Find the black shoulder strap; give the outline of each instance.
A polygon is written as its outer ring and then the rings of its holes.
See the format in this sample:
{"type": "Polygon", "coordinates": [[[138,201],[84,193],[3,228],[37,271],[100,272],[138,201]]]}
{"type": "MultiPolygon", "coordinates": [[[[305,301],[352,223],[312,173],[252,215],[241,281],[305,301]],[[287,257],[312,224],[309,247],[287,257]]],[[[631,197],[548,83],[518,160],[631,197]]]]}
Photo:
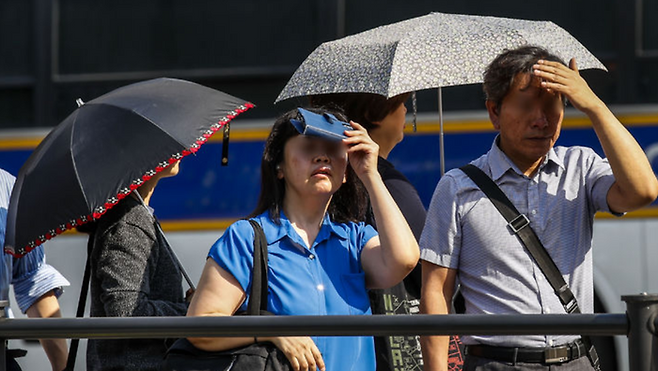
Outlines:
{"type": "MultiPolygon", "coordinates": [[[[95,235],[93,231],[89,233],[87,245],[87,255],[78,304],[76,314],[76,318],[82,318],[84,314],[89,287],[91,272],[91,257],[95,235]]],[[[75,339],[71,339],[66,366],[63,371],[73,371],[75,365],[80,339],[76,337],[75,339]]]]}
{"type": "MultiPolygon", "coordinates": [[[[479,168],[470,163],[460,168],[484,192],[508,223],[508,228],[515,234],[530,253],[558,296],[567,313],[581,313],[576,299],[552,258],[550,256],[534,231],[530,226],[527,216],[521,214],[493,180],[479,168]]],[[[600,367],[598,355],[591,343],[591,339],[587,336],[580,336],[588,349],[588,356],[595,370],[599,371],[600,367]]]]}
{"type": "MultiPolygon", "coordinates": [[[[156,228],[156,231],[163,240],[164,241],[165,249],[174,263],[179,269],[182,275],[189,287],[193,291],[197,290],[193,282],[187,273],[187,272],[172,247],[163,231],[159,222],[156,218],[154,224],[156,228]]],[[[134,192],[137,194],[139,192],[134,192]]]]}
{"type": "Polygon", "coordinates": [[[258,315],[263,311],[267,311],[267,298],[268,292],[267,287],[268,277],[267,270],[268,264],[267,241],[262,228],[259,223],[252,219],[248,219],[254,230],[254,243],[253,266],[251,288],[249,301],[247,305],[247,315],[258,315]]]}
{"type": "Polygon", "coordinates": [[[522,242],[533,257],[560,299],[567,313],[581,313],[575,297],[568,286],[559,270],[534,231],[530,226],[528,218],[519,212],[507,197],[491,178],[480,169],[472,164],[469,164],[459,168],[468,175],[489,198],[494,205],[508,222],[508,227],[522,242]]]}

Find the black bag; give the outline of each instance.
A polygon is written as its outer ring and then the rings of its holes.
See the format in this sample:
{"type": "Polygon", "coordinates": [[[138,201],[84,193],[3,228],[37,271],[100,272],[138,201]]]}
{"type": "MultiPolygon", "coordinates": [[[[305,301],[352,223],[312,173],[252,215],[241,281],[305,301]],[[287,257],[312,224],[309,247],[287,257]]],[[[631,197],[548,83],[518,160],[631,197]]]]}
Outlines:
{"type": "Polygon", "coordinates": [[[198,349],[186,339],[182,338],[177,340],[167,353],[161,367],[161,371],[253,371],[287,371],[291,369],[285,355],[274,345],[270,343],[255,343],[244,347],[216,352],[209,352],[198,349]]]}
{"type": "MultiPolygon", "coordinates": [[[[289,371],[293,371],[284,353],[273,344],[268,342],[260,342],[237,348],[221,351],[206,351],[198,349],[185,338],[177,339],[168,350],[160,367],[161,371],[289,371]]],[[[252,285],[246,314],[253,315],[266,314],[267,298],[267,242],[261,226],[256,222],[250,219],[255,234],[254,243],[254,268],[252,274],[252,285]]]]}

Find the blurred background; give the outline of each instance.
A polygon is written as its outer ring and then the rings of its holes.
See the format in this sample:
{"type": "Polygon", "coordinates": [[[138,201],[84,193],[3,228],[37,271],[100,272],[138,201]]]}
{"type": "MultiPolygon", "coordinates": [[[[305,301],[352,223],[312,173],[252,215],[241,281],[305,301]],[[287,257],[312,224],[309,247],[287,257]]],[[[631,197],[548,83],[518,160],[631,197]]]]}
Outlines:
{"type": "MultiPolygon", "coordinates": [[[[291,107],[294,102],[272,103],[297,67],[320,43],[363,31],[367,29],[436,11],[553,21],[576,37],[608,67],[609,73],[600,71],[586,72],[588,81],[608,105],[658,102],[658,0],[564,0],[542,1],[513,0],[409,1],[387,0],[250,0],[230,1],[197,0],[95,1],[71,0],[0,0],[0,128],[50,127],[62,120],[75,108],[75,99],[89,100],[128,83],[160,76],[178,77],[198,82],[253,101],[258,107],[249,117],[271,118],[291,107]]],[[[478,85],[452,88],[444,97],[444,110],[482,109],[483,97],[478,85]]],[[[437,107],[435,90],[420,93],[419,111],[435,111],[437,107]]]]}
{"type": "MultiPolygon", "coordinates": [[[[605,64],[609,71],[582,71],[590,86],[616,113],[642,145],[656,170],[658,165],[658,0],[459,0],[238,0],[93,0],[0,0],[0,166],[14,175],[48,131],[76,109],[76,98],[87,102],[122,85],[163,76],[191,80],[253,102],[257,107],[239,116],[232,127],[229,167],[220,167],[221,142],[214,140],[203,146],[194,160],[183,159],[181,175],[162,181],[151,203],[193,280],[198,278],[209,247],[229,223],[248,214],[255,204],[259,189],[259,165],[263,142],[275,117],[304,101],[294,99],[274,105],[274,101],[300,63],[323,42],[434,11],[552,21],[569,32],[605,64]]],[[[658,207],[657,203],[624,219],[597,218],[595,225],[595,291],[597,311],[619,313],[625,310],[619,295],[658,291],[658,272],[649,264],[658,260],[658,207]]],[[[479,84],[446,88],[443,94],[443,108],[446,113],[446,169],[462,165],[488,150],[495,135],[484,111],[484,97],[479,84]]],[[[426,207],[440,175],[438,161],[437,90],[418,91],[418,117],[427,123],[423,132],[409,133],[388,159],[414,183],[426,207]]],[[[85,259],[86,237],[80,234],[67,233],[45,244],[49,262],[61,271],[72,283],[60,301],[64,316],[74,316],[85,259]]],[[[586,144],[601,152],[592,129],[569,108],[559,145],[586,144]]],[[[626,337],[604,338],[599,352],[606,356],[607,371],[628,370],[626,337]]],[[[14,345],[30,349],[28,357],[20,361],[25,370],[49,369],[46,358],[36,342],[14,341],[14,345]]],[[[77,364],[83,370],[85,344],[83,340],[77,364]]]]}

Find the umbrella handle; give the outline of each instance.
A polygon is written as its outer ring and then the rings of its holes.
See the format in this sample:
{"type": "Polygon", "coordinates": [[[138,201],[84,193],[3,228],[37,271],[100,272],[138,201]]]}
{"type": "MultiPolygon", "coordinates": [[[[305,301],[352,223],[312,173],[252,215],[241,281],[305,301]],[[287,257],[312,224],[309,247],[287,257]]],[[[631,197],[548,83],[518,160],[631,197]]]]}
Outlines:
{"type": "Polygon", "coordinates": [[[444,136],[444,128],[443,115],[442,92],[442,88],[438,86],[438,108],[440,128],[439,142],[440,160],[440,173],[442,177],[445,173],[445,159],[444,136]]]}

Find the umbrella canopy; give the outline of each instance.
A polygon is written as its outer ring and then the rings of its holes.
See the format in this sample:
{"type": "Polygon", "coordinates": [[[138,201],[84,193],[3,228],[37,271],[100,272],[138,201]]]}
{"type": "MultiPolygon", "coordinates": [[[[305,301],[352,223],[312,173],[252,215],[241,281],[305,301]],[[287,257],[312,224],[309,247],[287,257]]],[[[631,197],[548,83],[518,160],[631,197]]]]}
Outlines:
{"type": "Polygon", "coordinates": [[[581,69],[597,68],[606,70],[603,64],[580,43],[566,31],[550,21],[533,21],[496,17],[438,13],[431,14],[380,27],[357,34],[321,44],[300,66],[277,98],[276,102],[298,96],[338,93],[372,93],[392,97],[403,93],[425,89],[477,83],[482,82],[484,69],[503,49],[510,49],[525,45],[533,45],[543,47],[568,62],[572,58],[576,58],[581,69]]]}
{"type": "Polygon", "coordinates": [[[157,173],[183,157],[196,152],[208,138],[239,114],[251,108],[253,104],[221,92],[184,80],[161,78],[125,86],[82,105],[51,131],[35,150],[20,170],[12,193],[8,212],[5,251],[15,256],[21,256],[47,240],[67,230],[99,218],[109,209],[157,173]]]}

